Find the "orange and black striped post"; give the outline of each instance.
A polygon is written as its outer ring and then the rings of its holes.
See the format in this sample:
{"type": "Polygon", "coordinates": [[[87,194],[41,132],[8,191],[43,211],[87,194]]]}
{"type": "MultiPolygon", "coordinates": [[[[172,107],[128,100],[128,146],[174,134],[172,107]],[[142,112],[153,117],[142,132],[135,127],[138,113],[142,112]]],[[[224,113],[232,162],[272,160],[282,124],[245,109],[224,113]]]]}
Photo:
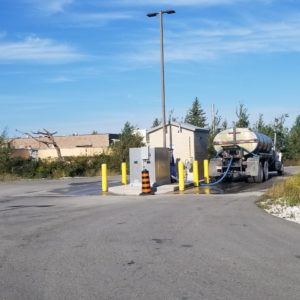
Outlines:
{"type": "Polygon", "coordinates": [[[150,180],[149,171],[145,169],[142,172],[142,193],[140,194],[144,195],[148,194],[152,194],[151,186],[150,184],[150,180]]]}

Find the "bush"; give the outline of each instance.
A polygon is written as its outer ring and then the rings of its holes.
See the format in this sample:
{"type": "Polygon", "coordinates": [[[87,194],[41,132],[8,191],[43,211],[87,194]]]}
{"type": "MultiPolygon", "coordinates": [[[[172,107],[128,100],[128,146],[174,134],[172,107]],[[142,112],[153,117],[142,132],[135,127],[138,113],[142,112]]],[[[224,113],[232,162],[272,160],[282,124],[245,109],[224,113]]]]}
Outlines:
{"type": "Polygon", "coordinates": [[[68,177],[83,176],[95,176],[100,175],[101,164],[106,162],[109,174],[120,174],[120,166],[114,163],[110,155],[103,154],[92,157],[67,157],[64,161],[54,160],[39,160],[37,161],[32,159],[24,160],[20,158],[10,159],[3,168],[0,169],[1,178],[19,177],[20,178],[53,178],[68,177]]]}

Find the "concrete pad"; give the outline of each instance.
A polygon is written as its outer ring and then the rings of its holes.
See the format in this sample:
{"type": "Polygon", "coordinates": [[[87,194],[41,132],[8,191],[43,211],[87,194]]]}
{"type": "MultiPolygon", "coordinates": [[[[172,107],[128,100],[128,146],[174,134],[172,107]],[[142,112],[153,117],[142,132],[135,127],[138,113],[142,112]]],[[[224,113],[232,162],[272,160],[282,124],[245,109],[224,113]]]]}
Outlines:
{"type": "MultiPolygon", "coordinates": [[[[129,185],[123,185],[111,187],[109,187],[109,192],[113,194],[120,195],[140,195],[142,190],[141,186],[128,184],[129,185]]],[[[155,188],[154,190],[154,194],[164,194],[173,192],[178,191],[179,187],[178,188],[178,183],[174,183],[172,184],[162,185],[155,188]]],[[[185,184],[185,188],[188,188],[193,186],[193,182],[186,182],[185,184]]]]}

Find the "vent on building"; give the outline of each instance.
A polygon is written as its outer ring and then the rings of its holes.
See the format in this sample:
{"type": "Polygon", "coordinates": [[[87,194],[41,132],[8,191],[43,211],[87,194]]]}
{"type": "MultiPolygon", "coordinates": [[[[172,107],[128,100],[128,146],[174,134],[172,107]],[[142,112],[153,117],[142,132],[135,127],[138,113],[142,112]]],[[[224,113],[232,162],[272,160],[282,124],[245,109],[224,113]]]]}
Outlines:
{"type": "Polygon", "coordinates": [[[76,145],[76,147],[89,148],[93,147],[93,145],[92,144],[88,144],[86,145],[76,145]]]}

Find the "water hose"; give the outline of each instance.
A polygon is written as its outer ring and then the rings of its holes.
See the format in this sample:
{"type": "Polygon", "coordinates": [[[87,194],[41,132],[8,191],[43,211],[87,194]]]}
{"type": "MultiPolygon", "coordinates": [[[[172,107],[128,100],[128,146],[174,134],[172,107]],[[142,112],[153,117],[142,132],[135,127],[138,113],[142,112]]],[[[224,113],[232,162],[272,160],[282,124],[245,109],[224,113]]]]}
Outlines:
{"type": "Polygon", "coordinates": [[[221,178],[220,178],[216,181],[212,183],[206,184],[200,183],[200,186],[206,186],[208,187],[216,185],[223,181],[224,179],[227,175],[231,166],[233,161],[233,157],[231,157],[231,158],[228,165],[226,170],[223,174],[221,178]]]}

